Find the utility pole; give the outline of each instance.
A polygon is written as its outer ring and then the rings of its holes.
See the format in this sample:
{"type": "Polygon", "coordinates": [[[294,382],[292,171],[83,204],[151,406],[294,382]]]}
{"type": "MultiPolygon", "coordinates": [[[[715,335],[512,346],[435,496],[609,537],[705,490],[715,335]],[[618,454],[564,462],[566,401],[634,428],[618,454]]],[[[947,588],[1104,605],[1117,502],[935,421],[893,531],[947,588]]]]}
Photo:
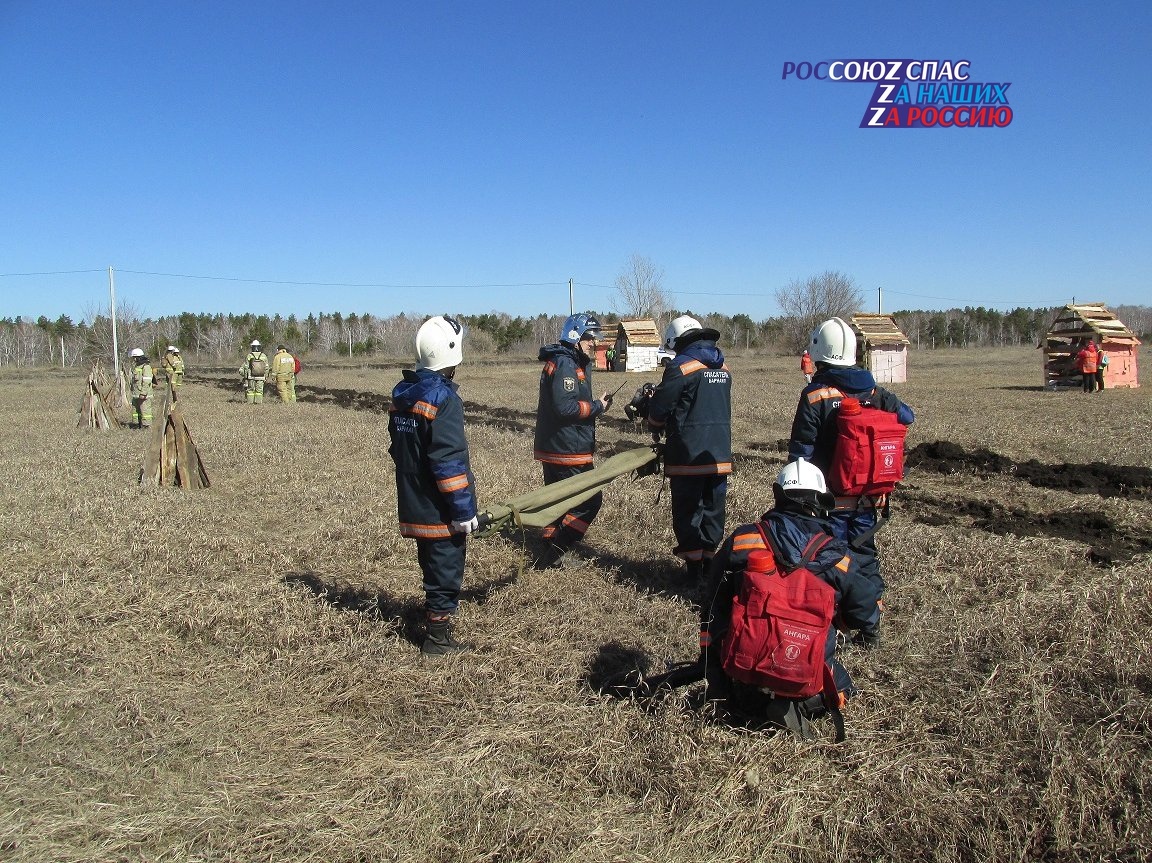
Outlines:
{"type": "Polygon", "coordinates": [[[878,314],[883,314],[882,309],[882,287],[878,287],[878,314]]]}
{"type": "Polygon", "coordinates": [[[569,280],[569,289],[570,311],[570,315],[574,315],[574,296],[573,283],[574,281],[571,277],[569,280]]]}
{"type": "Polygon", "coordinates": [[[114,278],[113,268],[109,265],[108,269],[110,300],[111,323],[112,333],[114,367],[115,375],[118,381],[120,376],[119,356],[117,330],[115,297],[114,278]]]}

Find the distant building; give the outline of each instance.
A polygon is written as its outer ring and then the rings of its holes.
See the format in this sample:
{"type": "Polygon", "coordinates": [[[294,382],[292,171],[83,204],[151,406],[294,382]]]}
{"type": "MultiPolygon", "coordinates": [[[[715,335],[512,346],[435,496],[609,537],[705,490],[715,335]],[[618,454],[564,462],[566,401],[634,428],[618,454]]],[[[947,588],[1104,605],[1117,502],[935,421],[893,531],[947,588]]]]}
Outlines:
{"type": "Polygon", "coordinates": [[[891,315],[858,313],[852,316],[849,322],[857,337],[857,362],[871,371],[877,383],[902,383],[907,381],[909,347],[910,341],[901,331],[891,315]]]}
{"type": "Polygon", "coordinates": [[[649,319],[622,320],[618,325],[615,343],[617,369],[630,372],[640,372],[651,371],[657,368],[659,361],[658,353],[662,342],[662,336],[653,320],[649,319]]]}
{"type": "Polygon", "coordinates": [[[1044,350],[1044,382],[1046,387],[1081,386],[1081,375],[1077,366],[1076,357],[1080,350],[1090,342],[1094,342],[1107,354],[1109,361],[1104,377],[1104,388],[1138,388],[1138,347],[1142,342],[1102,303],[1068,304],[1058,313],[1041,346],[1044,350]]]}

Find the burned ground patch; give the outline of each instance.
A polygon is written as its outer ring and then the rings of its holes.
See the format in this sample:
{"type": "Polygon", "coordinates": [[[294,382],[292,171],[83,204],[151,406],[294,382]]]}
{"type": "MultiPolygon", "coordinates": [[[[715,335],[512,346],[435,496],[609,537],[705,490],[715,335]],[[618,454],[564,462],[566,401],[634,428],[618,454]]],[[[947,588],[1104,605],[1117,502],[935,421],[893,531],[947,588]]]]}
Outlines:
{"type": "Polygon", "coordinates": [[[781,453],[787,453],[789,446],[789,440],[781,438],[773,442],[752,441],[745,444],[750,450],[769,451],[781,453]]]}
{"type": "Polygon", "coordinates": [[[535,426],[535,413],[522,411],[501,407],[495,407],[465,399],[464,404],[466,420],[476,422],[491,427],[526,434],[533,434],[535,426]]]}
{"type": "Polygon", "coordinates": [[[1045,464],[1033,459],[1021,463],[982,447],[968,451],[958,445],[944,440],[920,444],[907,453],[905,461],[908,469],[945,474],[965,474],[981,476],[1008,475],[1020,478],[1033,486],[1084,494],[1152,500],[1152,469],[1140,466],[1111,465],[1099,462],[1084,464],[1045,464]]]}
{"type": "Polygon", "coordinates": [[[1009,535],[1059,538],[1081,543],[1087,546],[1086,557],[1092,563],[1104,566],[1123,563],[1137,555],[1152,552],[1152,531],[1123,532],[1111,519],[1101,513],[1069,510],[1047,513],[1034,512],[1023,508],[1010,507],[994,502],[936,496],[919,491],[902,490],[899,495],[902,510],[921,523],[936,526],[964,525],[999,535],[1009,535]]]}
{"type": "Polygon", "coordinates": [[[390,396],[359,390],[305,386],[296,386],[297,401],[313,403],[324,403],[347,409],[364,410],[380,413],[387,413],[391,403],[390,396]]]}

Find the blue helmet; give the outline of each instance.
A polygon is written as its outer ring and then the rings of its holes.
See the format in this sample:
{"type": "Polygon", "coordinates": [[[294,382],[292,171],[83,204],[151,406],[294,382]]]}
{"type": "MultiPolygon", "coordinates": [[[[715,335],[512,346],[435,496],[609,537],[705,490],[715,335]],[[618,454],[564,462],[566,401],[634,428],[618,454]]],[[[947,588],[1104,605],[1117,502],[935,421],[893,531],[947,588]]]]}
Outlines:
{"type": "Polygon", "coordinates": [[[586,313],[578,313],[568,317],[564,322],[561,329],[560,341],[570,345],[574,346],[584,337],[589,334],[598,339],[602,338],[601,325],[594,317],[586,313]]]}

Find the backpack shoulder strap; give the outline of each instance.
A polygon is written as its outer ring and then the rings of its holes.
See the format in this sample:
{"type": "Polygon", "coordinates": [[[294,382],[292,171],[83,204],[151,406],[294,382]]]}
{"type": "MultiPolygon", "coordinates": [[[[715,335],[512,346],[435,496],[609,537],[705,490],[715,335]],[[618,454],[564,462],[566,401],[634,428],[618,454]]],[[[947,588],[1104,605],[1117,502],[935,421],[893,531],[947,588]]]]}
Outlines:
{"type": "Polygon", "coordinates": [[[773,557],[777,558],[777,549],[772,541],[768,532],[765,528],[765,523],[761,520],[756,522],[756,527],[764,543],[766,550],[772,553],[773,557]]]}
{"type": "MultiPolygon", "coordinates": [[[[819,553],[833,538],[824,532],[812,536],[802,552],[801,558],[795,568],[807,567],[819,553]]],[[[759,521],[756,526],[764,542],[767,549],[771,551],[778,564],[781,559],[779,552],[771,537],[770,532],[766,530],[763,521],[759,521]]]]}
{"type": "Polygon", "coordinates": [[[807,567],[827,544],[833,540],[831,536],[825,533],[821,533],[812,536],[802,552],[802,556],[799,565],[807,567]]]}

